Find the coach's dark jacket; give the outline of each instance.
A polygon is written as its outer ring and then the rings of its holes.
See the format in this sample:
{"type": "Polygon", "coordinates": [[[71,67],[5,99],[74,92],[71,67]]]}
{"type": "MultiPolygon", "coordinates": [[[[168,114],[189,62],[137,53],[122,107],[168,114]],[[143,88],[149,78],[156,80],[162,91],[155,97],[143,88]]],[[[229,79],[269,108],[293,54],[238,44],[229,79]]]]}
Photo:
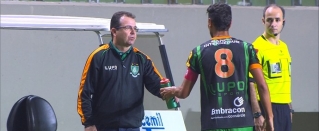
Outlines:
{"type": "Polygon", "coordinates": [[[144,96],[144,86],[154,95],[161,97],[159,92],[161,75],[159,73],[149,57],[138,50],[137,48],[133,47],[125,53],[122,53],[117,50],[112,43],[108,44],[104,44],[91,53],[86,62],[82,75],[78,96],[78,104],[77,106],[78,112],[81,117],[82,124],[86,126],[95,125],[102,125],[105,127],[114,127],[129,128],[140,127],[144,116],[143,98],[144,96]]]}

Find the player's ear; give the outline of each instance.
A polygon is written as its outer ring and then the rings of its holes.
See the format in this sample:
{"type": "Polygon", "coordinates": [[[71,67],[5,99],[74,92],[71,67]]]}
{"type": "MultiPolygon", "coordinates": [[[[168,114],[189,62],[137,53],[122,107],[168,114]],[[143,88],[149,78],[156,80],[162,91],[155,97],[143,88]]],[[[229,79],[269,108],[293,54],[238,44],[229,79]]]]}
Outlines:
{"type": "Polygon", "coordinates": [[[212,22],[211,24],[211,20],[212,19],[208,18],[208,28],[211,28],[212,22]]]}

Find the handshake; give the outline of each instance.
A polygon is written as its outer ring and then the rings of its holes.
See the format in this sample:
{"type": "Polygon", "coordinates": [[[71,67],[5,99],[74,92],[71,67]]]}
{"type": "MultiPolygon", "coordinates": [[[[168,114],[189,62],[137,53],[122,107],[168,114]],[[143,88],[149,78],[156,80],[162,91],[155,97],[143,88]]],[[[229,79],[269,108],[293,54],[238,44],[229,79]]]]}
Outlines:
{"type": "Polygon", "coordinates": [[[170,109],[175,108],[176,110],[179,106],[180,107],[178,100],[177,96],[176,98],[175,96],[176,91],[176,87],[172,86],[174,87],[171,86],[169,79],[165,78],[164,77],[161,81],[161,86],[160,93],[162,97],[162,99],[166,101],[167,108],[170,109]]]}

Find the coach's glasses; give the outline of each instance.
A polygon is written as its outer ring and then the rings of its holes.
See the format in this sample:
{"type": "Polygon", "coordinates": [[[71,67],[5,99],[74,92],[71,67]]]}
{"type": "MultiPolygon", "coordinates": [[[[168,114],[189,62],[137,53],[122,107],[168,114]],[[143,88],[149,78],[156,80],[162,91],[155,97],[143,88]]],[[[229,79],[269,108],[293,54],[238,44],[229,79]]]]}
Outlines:
{"type": "Polygon", "coordinates": [[[121,26],[116,29],[120,29],[129,30],[133,31],[134,30],[136,32],[138,32],[139,29],[135,26],[133,27],[129,25],[125,26],[121,26]]]}

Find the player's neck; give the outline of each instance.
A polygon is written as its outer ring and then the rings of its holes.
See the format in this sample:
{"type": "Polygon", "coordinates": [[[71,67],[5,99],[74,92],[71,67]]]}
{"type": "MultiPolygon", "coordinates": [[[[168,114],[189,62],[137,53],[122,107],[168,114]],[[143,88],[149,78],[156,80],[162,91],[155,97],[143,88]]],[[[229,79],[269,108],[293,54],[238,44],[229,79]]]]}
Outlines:
{"type": "Polygon", "coordinates": [[[229,32],[227,31],[218,31],[214,33],[213,34],[212,38],[217,38],[230,37],[229,32]]]}
{"type": "Polygon", "coordinates": [[[267,40],[268,41],[273,44],[278,45],[280,40],[280,34],[276,35],[277,36],[271,35],[267,34],[269,33],[264,32],[263,35],[267,40]]]}

